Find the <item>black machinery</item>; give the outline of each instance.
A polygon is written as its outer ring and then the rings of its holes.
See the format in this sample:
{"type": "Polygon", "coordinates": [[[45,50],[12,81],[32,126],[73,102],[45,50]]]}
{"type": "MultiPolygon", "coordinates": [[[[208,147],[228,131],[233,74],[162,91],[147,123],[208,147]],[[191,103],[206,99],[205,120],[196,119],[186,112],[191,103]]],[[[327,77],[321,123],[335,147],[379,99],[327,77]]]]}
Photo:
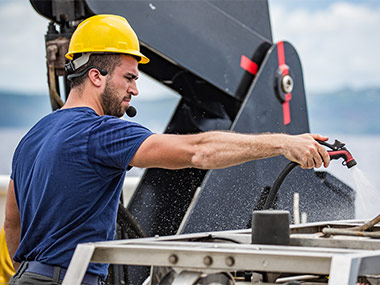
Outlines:
{"type": "MultiPolygon", "coordinates": [[[[267,0],[240,1],[222,0],[189,1],[131,0],[30,0],[36,11],[51,20],[46,37],[47,54],[50,94],[53,110],[62,106],[66,94],[59,94],[58,77],[64,75],[65,54],[70,36],[80,21],[94,14],[117,14],[125,17],[134,29],[140,39],[142,52],[152,60],[149,64],[140,66],[141,71],[179,93],[182,97],[164,133],[186,134],[214,130],[227,130],[245,133],[280,132],[294,134],[309,132],[309,126],[301,63],[295,48],[288,42],[273,43],[267,0]]],[[[147,236],[240,229],[248,226],[253,209],[261,209],[273,182],[288,161],[283,156],[246,163],[229,168],[209,171],[194,169],[177,170],[151,169],[146,170],[134,195],[126,208],[147,236]]],[[[294,191],[300,194],[300,210],[307,213],[309,221],[344,219],[354,218],[354,194],[351,188],[326,172],[298,169],[294,170],[282,187],[276,198],[275,208],[291,211],[294,191]]],[[[65,82],[67,96],[69,89],[65,82]]],[[[124,208],[119,213],[125,213],[124,208]]]]}

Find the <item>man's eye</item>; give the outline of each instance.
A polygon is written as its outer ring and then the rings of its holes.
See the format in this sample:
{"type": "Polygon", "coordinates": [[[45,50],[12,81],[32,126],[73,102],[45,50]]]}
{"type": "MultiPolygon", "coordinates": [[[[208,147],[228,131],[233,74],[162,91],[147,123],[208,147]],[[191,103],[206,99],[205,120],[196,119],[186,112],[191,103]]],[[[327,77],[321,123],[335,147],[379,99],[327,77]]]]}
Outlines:
{"type": "Polygon", "coordinates": [[[129,81],[133,81],[134,80],[135,81],[139,78],[136,76],[123,76],[129,81]]]}

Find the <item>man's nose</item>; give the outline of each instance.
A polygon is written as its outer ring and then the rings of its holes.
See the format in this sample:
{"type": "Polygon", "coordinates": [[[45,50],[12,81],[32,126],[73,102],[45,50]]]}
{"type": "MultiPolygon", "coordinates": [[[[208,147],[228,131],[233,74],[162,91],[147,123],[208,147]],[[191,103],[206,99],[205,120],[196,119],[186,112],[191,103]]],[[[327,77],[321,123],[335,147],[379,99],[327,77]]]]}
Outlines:
{"type": "Polygon", "coordinates": [[[129,90],[128,91],[131,95],[136,96],[139,94],[139,93],[136,82],[134,80],[133,83],[129,86],[129,90]]]}

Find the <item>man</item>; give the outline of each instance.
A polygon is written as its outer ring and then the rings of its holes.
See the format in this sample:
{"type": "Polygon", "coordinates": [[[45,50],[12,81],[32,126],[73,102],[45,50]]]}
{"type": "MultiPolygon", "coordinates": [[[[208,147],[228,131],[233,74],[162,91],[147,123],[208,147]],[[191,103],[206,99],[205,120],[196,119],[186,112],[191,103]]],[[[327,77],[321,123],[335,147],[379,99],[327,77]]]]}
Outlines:
{"type": "MultiPolygon", "coordinates": [[[[77,244],[114,239],[117,207],[125,174],[130,167],[179,169],[190,167],[209,169],[223,168],[253,160],[282,155],[306,168],[328,166],[330,160],[327,152],[315,139],[324,140],[328,138],[317,135],[305,134],[294,136],[283,134],[272,134],[252,135],[218,131],[189,135],[152,134],[149,130],[138,124],[119,119],[125,113],[133,96],[137,96],[138,63],[150,62],[139,50],[138,39],[126,20],[122,17],[110,15],[96,15],[82,22],[72,36],[67,57],[71,61],[69,78],[72,82],[72,89],[63,108],[45,117],[35,125],[21,141],[14,154],[11,179],[8,191],[5,226],[7,243],[17,271],[10,284],[56,284],[62,279],[77,244]]],[[[107,264],[90,264],[84,282],[90,284],[96,284],[107,276],[107,264]]]]}

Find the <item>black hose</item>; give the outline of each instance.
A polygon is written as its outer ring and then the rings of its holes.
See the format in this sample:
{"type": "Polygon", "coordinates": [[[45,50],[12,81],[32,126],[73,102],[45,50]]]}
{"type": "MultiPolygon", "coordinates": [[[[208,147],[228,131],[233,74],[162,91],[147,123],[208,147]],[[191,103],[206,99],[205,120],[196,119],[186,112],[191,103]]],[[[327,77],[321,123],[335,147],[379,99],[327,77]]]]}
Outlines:
{"type": "Polygon", "coordinates": [[[277,194],[278,190],[282,183],[285,178],[290,172],[292,170],[297,166],[299,165],[298,163],[294,162],[290,162],[282,171],[275,181],[266,199],[263,210],[264,209],[265,210],[272,208],[273,206],[274,201],[277,194]]]}
{"type": "Polygon", "coordinates": [[[140,238],[147,237],[147,235],[144,231],[141,226],[130,212],[129,210],[124,207],[121,203],[119,203],[118,214],[118,222],[122,229],[122,230],[128,234],[129,238],[140,238]]]}

